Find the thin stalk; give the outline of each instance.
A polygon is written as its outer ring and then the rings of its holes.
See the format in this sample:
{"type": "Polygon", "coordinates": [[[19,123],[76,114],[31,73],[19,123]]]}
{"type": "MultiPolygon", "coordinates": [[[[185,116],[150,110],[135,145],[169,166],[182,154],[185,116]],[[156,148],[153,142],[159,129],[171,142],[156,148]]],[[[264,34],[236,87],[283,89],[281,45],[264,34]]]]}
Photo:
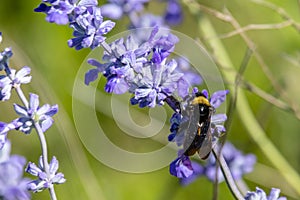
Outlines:
{"type": "Polygon", "coordinates": [[[101,45],[106,52],[110,54],[112,54],[112,51],[109,45],[104,41],[101,43],[101,45]]]}
{"type": "Polygon", "coordinates": [[[233,178],[229,168],[221,152],[219,155],[218,152],[217,147],[214,147],[212,151],[215,158],[218,162],[221,170],[224,176],[226,182],[231,192],[235,198],[237,200],[244,200],[244,198],[240,191],[239,190],[233,178]]]}
{"type": "MultiPolygon", "coordinates": [[[[37,122],[34,122],[34,126],[36,130],[40,143],[42,151],[42,156],[43,166],[44,170],[47,175],[47,176],[50,180],[50,176],[48,160],[47,144],[46,139],[42,130],[40,126],[37,122]]],[[[24,105],[27,109],[29,108],[29,104],[20,86],[16,86],[18,87],[15,87],[17,93],[20,99],[24,105]]],[[[57,199],[53,185],[52,183],[49,188],[49,190],[50,196],[52,200],[56,200],[57,199]]]]}

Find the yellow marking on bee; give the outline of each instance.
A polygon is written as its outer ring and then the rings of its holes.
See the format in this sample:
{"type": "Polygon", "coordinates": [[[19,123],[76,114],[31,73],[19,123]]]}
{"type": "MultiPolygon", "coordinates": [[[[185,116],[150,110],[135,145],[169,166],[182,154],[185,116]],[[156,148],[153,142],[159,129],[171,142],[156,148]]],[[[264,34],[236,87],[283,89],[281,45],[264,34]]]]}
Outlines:
{"type": "Polygon", "coordinates": [[[200,137],[201,132],[201,128],[199,126],[197,130],[197,135],[199,135],[200,137]]]}
{"type": "Polygon", "coordinates": [[[211,105],[208,100],[208,99],[202,96],[198,96],[200,97],[195,97],[192,102],[193,105],[199,104],[203,104],[208,106],[212,106],[211,105]]]}

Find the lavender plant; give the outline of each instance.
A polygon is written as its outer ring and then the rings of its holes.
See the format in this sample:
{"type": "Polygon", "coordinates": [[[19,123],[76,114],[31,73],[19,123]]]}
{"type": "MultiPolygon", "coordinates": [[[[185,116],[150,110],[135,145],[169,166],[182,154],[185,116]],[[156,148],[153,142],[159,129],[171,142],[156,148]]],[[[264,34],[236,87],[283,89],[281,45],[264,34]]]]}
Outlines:
{"type": "Polygon", "coordinates": [[[0,196],[6,199],[28,199],[31,197],[25,189],[35,192],[39,192],[48,189],[50,193],[51,199],[56,199],[56,196],[53,184],[60,184],[66,181],[62,173],[56,173],[58,169],[58,162],[54,156],[49,165],[48,160],[47,143],[44,133],[53,123],[52,116],[58,112],[58,105],[51,106],[48,104],[41,106],[39,104],[39,96],[30,92],[29,101],[24,94],[21,87],[22,84],[27,84],[31,81],[30,68],[26,66],[19,70],[18,72],[9,66],[9,60],[13,54],[11,48],[5,48],[5,50],[0,53],[0,70],[5,73],[0,76],[0,93],[1,101],[8,101],[10,98],[12,90],[15,90],[23,105],[14,104],[14,110],[20,117],[7,123],[3,122],[0,122],[0,149],[3,149],[2,158],[3,161],[1,167],[6,170],[0,175],[0,179],[3,179],[5,187],[1,187],[0,196]],[[32,129],[35,129],[40,141],[42,153],[38,167],[33,163],[29,162],[25,171],[39,178],[37,180],[29,181],[26,179],[22,180],[22,169],[25,163],[25,158],[20,156],[16,156],[9,158],[10,143],[7,139],[8,132],[12,130],[17,130],[27,134],[31,133],[32,129]]]}
{"type": "Polygon", "coordinates": [[[10,155],[11,147],[11,143],[8,139],[5,144],[6,145],[3,145],[0,151],[0,198],[3,199],[11,200],[16,199],[21,199],[25,200],[30,199],[30,194],[27,189],[27,187],[28,183],[32,181],[31,180],[27,178],[23,178],[24,167],[26,163],[26,159],[22,156],[18,155],[10,155]]]}
{"type": "MultiPolygon", "coordinates": [[[[169,0],[163,17],[142,13],[148,0],[132,1],[119,1],[111,0],[106,4],[98,6],[97,0],[44,0],[34,11],[46,13],[46,21],[62,25],[68,24],[73,30],[73,38],[68,41],[69,47],[79,50],[85,48],[94,48],[102,46],[105,50],[101,60],[89,59],[88,63],[94,67],[85,74],[85,84],[87,85],[96,80],[101,73],[106,79],[106,84],[104,89],[107,93],[122,94],[129,91],[133,96],[129,102],[133,105],[138,105],[142,108],[169,105],[175,112],[170,120],[170,134],[168,138],[170,142],[175,142],[180,148],[183,143],[185,136],[179,127],[187,123],[189,119],[185,112],[188,105],[197,94],[198,89],[190,90],[194,84],[199,86],[202,82],[201,76],[182,70],[182,63],[170,58],[176,43],[180,42],[176,36],[167,31],[160,31],[168,25],[175,25],[183,21],[183,17],[181,5],[178,0],[169,0]],[[117,20],[126,15],[130,22],[129,28],[153,27],[149,34],[135,30],[133,34],[125,38],[121,38],[109,44],[105,42],[107,34],[114,28],[115,22],[103,19],[106,17],[117,20]]],[[[18,71],[9,67],[8,62],[12,55],[11,49],[7,48],[0,55],[0,70],[4,72],[0,77],[0,100],[5,101],[9,100],[14,89],[24,105],[14,104],[14,110],[20,117],[9,122],[0,122],[0,147],[5,150],[9,144],[7,137],[8,132],[15,129],[27,134],[31,133],[32,129],[35,129],[41,142],[42,152],[38,165],[30,162],[26,168],[27,172],[38,178],[33,181],[23,180],[19,169],[23,167],[25,161],[18,157],[18,162],[14,161],[11,165],[17,165],[19,171],[15,170],[17,186],[4,183],[5,187],[1,187],[0,192],[1,197],[9,199],[14,197],[8,195],[20,195],[24,199],[29,198],[29,194],[24,189],[25,181],[27,189],[38,192],[49,188],[51,198],[56,199],[54,188],[53,184],[60,184],[65,182],[64,174],[58,172],[58,161],[55,156],[48,163],[47,146],[44,133],[53,123],[52,116],[57,113],[58,109],[57,105],[52,106],[48,105],[39,106],[39,96],[31,93],[28,100],[22,91],[21,84],[27,84],[31,81],[30,68],[26,66],[18,71]],[[10,193],[12,187],[16,187],[19,193],[10,193]]],[[[217,179],[221,181],[225,179],[231,188],[235,183],[229,179],[240,179],[242,175],[251,172],[256,158],[252,155],[243,155],[227,142],[218,157],[216,153],[208,158],[206,165],[201,166],[191,161],[189,156],[185,155],[181,148],[178,152],[178,156],[170,165],[170,174],[180,178],[182,183],[186,184],[197,177],[205,175],[210,181],[215,181],[216,173],[221,174],[216,167],[216,160],[220,165],[223,174],[217,179]]],[[[225,113],[211,115],[211,124],[209,128],[212,135],[213,147],[218,146],[218,140],[226,130],[223,124],[228,118],[225,113]]],[[[280,189],[272,189],[268,198],[263,190],[257,188],[256,192],[248,192],[245,197],[234,190],[233,193],[237,199],[285,199],[279,196],[280,189]]],[[[229,90],[216,91],[209,97],[208,92],[205,90],[201,91],[212,107],[216,110],[225,100],[229,90]]],[[[7,154],[0,164],[1,168],[3,163],[10,163],[7,154]]]]}

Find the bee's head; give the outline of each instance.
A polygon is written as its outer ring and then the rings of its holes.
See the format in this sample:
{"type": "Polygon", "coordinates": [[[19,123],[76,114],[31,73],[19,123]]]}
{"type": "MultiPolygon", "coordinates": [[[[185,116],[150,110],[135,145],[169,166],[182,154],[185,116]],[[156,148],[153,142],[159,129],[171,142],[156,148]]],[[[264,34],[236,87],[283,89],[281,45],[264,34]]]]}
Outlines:
{"type": "Polygon", "coordinates": [[[195,105],[197,104],[209,107],[211,107],[211,105],[209,101],[203,93],[199,92],[198,92],[194,95],[197,96],[193,99],[192,104],[195,105]]]}

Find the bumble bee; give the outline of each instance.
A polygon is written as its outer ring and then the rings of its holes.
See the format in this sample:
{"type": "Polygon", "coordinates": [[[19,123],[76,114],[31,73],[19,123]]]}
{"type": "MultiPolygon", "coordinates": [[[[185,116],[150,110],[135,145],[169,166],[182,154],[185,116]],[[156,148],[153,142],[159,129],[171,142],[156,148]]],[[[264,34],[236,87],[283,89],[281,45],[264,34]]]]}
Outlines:
{"type": "Polygon", "coordinates": [[[212,149],[211,119],[212,114],[215,112],[215,109],[210,103],[203,93],[197,92],[195,95],[195,97],[187,100],[187,104],[183,110],[180,105],[180,104],[174,97],[170,98],[168,104],[176,111],[180,113],[184,117],[188,118],[188,120],[184,121],[180,126],[177,132],[184,135],[183,147],[184,149],[184,155],[188,156],[192,156],[197,152],[201,159],[206,159],[209,155],[212,149]]]}
{"type": "Polygon", "coordinates": [[[198,152],[199,157],[202,159],[206,159],[209,155],[212,149],[212,145],[211,122],[211,117],[215,110],[213,106],[212,106],[207,98],[202,93],[198,92],[195,97],[188,106],[186,111],[188,112],[189,120],[188,126],[186,128],[185,133],[185,137],[183,146],[184,150],[184,154],[187,156],[191,156],[198,152]]]}

